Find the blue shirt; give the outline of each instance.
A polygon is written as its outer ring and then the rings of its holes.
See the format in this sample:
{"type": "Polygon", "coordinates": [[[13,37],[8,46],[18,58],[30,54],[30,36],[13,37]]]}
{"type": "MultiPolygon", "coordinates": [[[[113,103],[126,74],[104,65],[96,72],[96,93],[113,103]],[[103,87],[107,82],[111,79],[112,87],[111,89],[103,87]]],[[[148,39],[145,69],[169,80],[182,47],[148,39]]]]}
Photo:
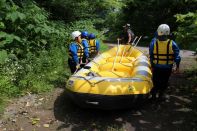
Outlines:
{"type": "Polygon", "coordinates": [[[77,43],[73,42],[69,45],[69,48],[70,52],[71,50],[72,58],[76,64],[79,64],[79,59],[77,54],[78,50],[79,47],[77,43]]]}
{"type": "Polygon", "coordinates": [[[82,42],[81,43],[84,49],[84,57],[87,59],[89,56],[89,50],[88,49],[89,45],[87,40],[86,39],[82,39],[82,42]]]}
{"type": "MultiPolygon", "coordinates": [[[[151,40],[151,42],[149,48],[150,61],[152,66],[160,68],[172,68],[173,65],[171,64],[164,64],[166,65],[160,64],[154,64],[153,61],[153,56],[154,44],[156,44],[156,40],[158,39],[154,38],[151,40]]],[[[179,54],[180,51],[179,48],[176,43],[172,40],[172,49],[174,53],[174,61],[176,64],[178,68],[181,60],[181,58],[179,54]]]]}
{"type": "Polygon", "coordinates": [[[99,51],[100,49],[100,44],[99,40],[95,40],[96,44],[96,51],[99,51]]]}

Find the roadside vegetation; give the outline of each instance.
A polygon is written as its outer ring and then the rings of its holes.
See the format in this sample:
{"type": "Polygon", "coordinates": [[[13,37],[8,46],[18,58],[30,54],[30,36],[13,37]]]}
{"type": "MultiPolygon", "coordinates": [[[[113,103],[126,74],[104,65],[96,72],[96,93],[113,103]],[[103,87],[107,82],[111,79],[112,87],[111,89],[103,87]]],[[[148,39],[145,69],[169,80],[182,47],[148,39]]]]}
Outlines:
{"type": "MultiPolygon", "coordinates": [[[[28,92],[35,93],[40,93],[52,90],[55,87],[62,86],[70,74],[67,63],[68,50],[68,46],[71,41],[70,33],[75,30],[83,31],[84,30],[95,33],[100,41],[107,40],[116,41],[116,38],[121,34],[122,26],[126,23],[130,23],[136,35],[140,35],[142,34],[148,36],[147,41],[150,41],[158,25],[161,24],[160,21],[170,24],[180,46],[185,49],[197,50],[196,44],[197,38],[197,23],[196,0],[182,0],[178,1],[174,0],[159,1],[155,0],[150,1],[130,0],[97,0],[93,2],[92,0],[76,0],[72,1],[68,0],[50,0],[46,1],[40,0],[1,0],[0,3],[0,111],[2,111],[6,103],[10,98],[17,97],[24,95],[28,92]],[[157,15],[162,13],[160,12],[166,13],[162,15],[157,15]],[[109,32],[105,33],[107,29],[109,32]]],[[[102,43],[101,50],[103,51],[107,50],[107,46],[102,43]]],[[[196,82],[196,77],[190,78],[196,82]]]]}

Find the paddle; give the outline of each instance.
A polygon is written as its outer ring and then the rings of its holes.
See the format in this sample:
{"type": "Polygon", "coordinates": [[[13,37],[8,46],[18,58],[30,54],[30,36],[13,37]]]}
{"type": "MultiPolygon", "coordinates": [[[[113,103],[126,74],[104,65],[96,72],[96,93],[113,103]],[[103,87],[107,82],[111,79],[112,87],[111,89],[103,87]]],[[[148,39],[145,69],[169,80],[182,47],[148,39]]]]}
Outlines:
{"type": "Polygon", "coordinates": [[[101,34],[97,36],[97,38],[101,38],[100,37],[110,31],[108,30],[110,29],[107,29],[103,30],[101,34]]]}
{"type": "Polygon", "coordinates": [[[120,39],[118,37],[117,41],[118,40],[117,50],[115,58],[113,63],[112,70],[113,72],[115,64],[117,56],[119,51],[119,47],[120,39]]]}
{"type": "Polygon", "coordinates": [[[129,52],[131,48],[135,43],[136,39],[137,41],[138,36],[137,35],[131,44],[128,50],[126,51],[129,52]]]}
{"type": "MultiPolygon", "coordinates": [[[[125,46],[121,57],[120,62],[120,64],[124,55],[125,51],[126,47],[125,49],[126,46],[125,46]]],[[[131,44],[131,47],[137,38],[137,35],[131,44]]]]}
{"type": "MultiPolygon", "coordinates": [[[[136,47],[142,37],[141,35],[138,40],[134,45],[133,47],[136,47]]],[[[129,55],[130,56],[132,52],[133,48],[132,48],[129,55]]]]}

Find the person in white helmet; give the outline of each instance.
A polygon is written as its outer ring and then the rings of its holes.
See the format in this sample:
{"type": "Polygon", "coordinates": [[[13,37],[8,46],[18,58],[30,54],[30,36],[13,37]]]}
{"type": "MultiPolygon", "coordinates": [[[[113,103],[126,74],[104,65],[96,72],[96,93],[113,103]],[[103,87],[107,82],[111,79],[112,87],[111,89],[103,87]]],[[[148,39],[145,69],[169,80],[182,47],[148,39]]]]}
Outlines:
{"type": "Polygon", "coordinates": [[[79,31],[75,31],[71,33],[71,36],[74,41],[70,43],[72,44],[69,45],[69,53],[68,64],[70,68],[71,72],[72,73],[73,73],[79,69],[80,67],[81,62],[82,64],[82,59],[84,54],[84,50],[82,45],[81,44],[81,32],[79,31]]]}
{"type": "Polygon", "coordinates": [[[157,93],[158,95],[158,100],[165,100],[165,96],[164,93],[167,88],[168,84],[168,81],[172,71],[173,65],[175,62],[176,64],[176,71],[179,71],[179,66],[181,59],[180,55],[179,54],[179,48],[175,42],[174,40],[169,39],[170,31],[170,27],[166,24],[160,24],[157,30],[157,36],[153,39],[152,40],[149,47],[150,62],[151,62],[153,77],[153,84],[154,86],[151,92],[152,96],[152,100],[157,99],[157,93]]]}

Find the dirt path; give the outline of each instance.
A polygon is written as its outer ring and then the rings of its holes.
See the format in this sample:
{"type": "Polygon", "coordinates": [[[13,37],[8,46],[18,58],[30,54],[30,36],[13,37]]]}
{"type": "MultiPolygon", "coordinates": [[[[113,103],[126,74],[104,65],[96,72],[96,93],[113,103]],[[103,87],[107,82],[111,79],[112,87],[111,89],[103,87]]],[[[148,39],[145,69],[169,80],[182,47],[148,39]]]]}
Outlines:
{"type": "MultiPolygon", "coordinates": [[[[112,131],[155,131],[161,130],[166,131],[178,131],[176,130],[185,131],[197,131],[197,85],[190,86],[190,77],[181,73],[179,74],[173,74],[170,80],[170,86],[167,93],[168,95],[168,100],[162,103],[156,102],[148,102],[140,108],[136,109],[105,111],[89,109],[82,109],[72,104],[72,103],[65,94],[63,88],[56,88],[51,92],[40,95],[27,94],[26,96],[13,100],[9,105],[1,118],[0,123],[0,131],[56,131],[112,131]]],[[[183,56],[181,69],[182,71],[192,66],[197,65],[197,61],[193,60],[195,59],[189,55],[183,56]]]]}

